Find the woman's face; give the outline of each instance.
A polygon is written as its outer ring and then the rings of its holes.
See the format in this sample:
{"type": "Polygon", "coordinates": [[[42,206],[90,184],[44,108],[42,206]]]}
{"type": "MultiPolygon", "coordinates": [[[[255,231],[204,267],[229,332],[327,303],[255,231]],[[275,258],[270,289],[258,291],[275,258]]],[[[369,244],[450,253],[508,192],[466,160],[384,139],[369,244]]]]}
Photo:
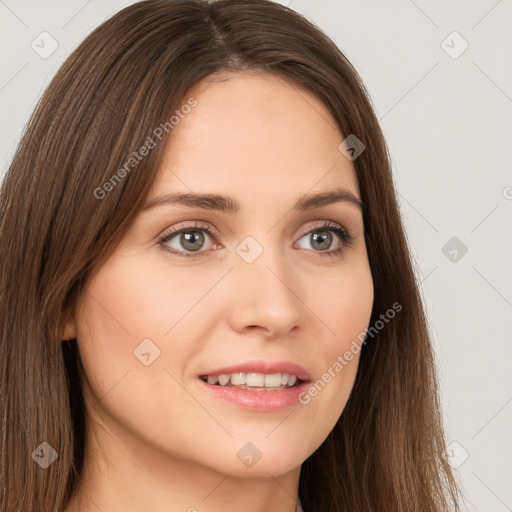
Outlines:
{"type": "MultiPolygon", "coordinates": [[[[360,199],[354,165],[337,149],[343,139],[327,109],[314,95],[269,74],[246,73],[224,76],[222,81],[205,81],[195,86],[184,101],[193,96],[198,104],[174,126],[161,169],[146,202],[172,194],[229,196],[229,201],[196,200],[193,204],[161,201],[141,212],[114,253],[90,278],[75,317],[66,327],[68,337],[76,337],[87,377],[83,390],[89,407],[87,426],[98,440],[107,433],[111,442],[122,444],[140,459],[151,452],[154,461],[172,460],[242,476],[280,475],[297,467],[321,445],[339,419],[352,389],[359,359],[360,335],[369,323],[373,299],[373,285],[365,245],[362,212],[355,202],[347,200],[310,202],[307,208],[294,208],[300,198],[342,190],[360,199]],[[281,363],[300,365],[311,382],[302,386],[299,401],[295,391],[230,390],[237,402],[219,396],[223,388],[205,383],[200,376],[217,374],[217,369],[240,365],[251,373],[302,373],[281,363]],[[277,363],[272,367],[250,367],[245,362],[277,363]],[[347,241],[337,229],[348,231],[352,240],[347,241]],[[306,391],[316,382],[316,393],[306,391]],[[226,206],[238,205],[236,213],[226,206]]],[[[249,381],[261,386],[261,375],[249,381]]]]}

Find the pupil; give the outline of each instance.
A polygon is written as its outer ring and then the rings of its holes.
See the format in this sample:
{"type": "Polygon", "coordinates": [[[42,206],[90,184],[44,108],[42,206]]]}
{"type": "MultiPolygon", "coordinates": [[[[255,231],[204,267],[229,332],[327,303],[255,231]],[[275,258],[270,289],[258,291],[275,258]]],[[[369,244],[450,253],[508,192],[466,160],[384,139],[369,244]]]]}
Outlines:
{"type": "Polygon", "coordinates": [[[331,244],[331,242],[332,236],[330,232],[326,231],[321,231],[323,232],[319,232],[320,234],[316,233],[312,235],[313,237],[313,241],[312,246],[314,247],[315,244],[319,241],[321,242],[319,243],[325,242],[327,239],[329,242],[326,246],[324,245],[324,247],[320,246],[316,248],[323,249],[328,248],[331,244]]]}
{"type": "Polygon", "coordinates": [[[192,251],[196,251],[201,248],[201,247],[204,242],[204,234],[199,231],[192,231],[187,233],[182,233],[182,246],[187,249],[192,251]],[[198,239],[200,242],[198,245],[194,246],[195,242],[197,245],[198,239]]]}

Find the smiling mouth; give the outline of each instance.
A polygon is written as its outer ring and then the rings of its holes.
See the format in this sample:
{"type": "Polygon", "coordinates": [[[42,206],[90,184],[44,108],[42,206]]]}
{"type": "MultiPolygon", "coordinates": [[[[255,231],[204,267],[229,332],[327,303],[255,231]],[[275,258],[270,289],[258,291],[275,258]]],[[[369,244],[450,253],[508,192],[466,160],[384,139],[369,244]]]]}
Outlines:
{"type": "Polygon", "coordinates": [[[280,373],[268,375],[256,373],[236,373],[232,374],[210,375],[203,375],[198,378],[209,384],[219,387],[230,387],[239,389],[259,391],[270,390],[268,391],[279,390],[284,390],[299,386],[303,381],[299,379],[294,375],[280,373]]]}

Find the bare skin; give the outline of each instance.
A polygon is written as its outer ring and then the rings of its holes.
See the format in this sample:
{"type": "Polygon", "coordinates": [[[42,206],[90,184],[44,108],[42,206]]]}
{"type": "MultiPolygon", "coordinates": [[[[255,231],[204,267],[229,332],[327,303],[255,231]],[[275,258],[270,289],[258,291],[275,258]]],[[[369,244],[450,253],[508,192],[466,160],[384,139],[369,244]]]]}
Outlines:
{"type": "Polygon", "coordinates": [[[221,512],[237,510],[248,512],[293,512],[296,507],[301,464],[322,444],[340,417],[353,386],[358,363],[358,354],[310,401],[275,412],[249,411],[204,392],[197,377],[209,370],[254,359],[295,362],[307,369],[315,383],[348,348],[369,323],[373,299],[373,285],[365,244],[362,213],[357,206],[345,200],[300,212],[292,210],[298,197],[343,188],[360,198],[354,166],[337,148],[343,137],[325,106],[312,94],[269,74],[246,72],[196,84],[187,96],[196,98],[198,105],[174,127],[161,170],[147,201],[166,193],[210,193],[230,196],[241,204],[238,214],[173,204],[143,210],[109,260],[91,276],[74,318],[68,322],[63,338],[77,338],[87,377],[83,390],[88,407],[85,469],[80,490],[64,512],[107,512],[221,512]],[[179,234],[159,245],[157,240],[172,228],[193,227],[197,221],[210,229],[196,251],[188,250],[179,234]],[[147,367],[133,353],[145,338],[159,348],[161,354],[147,367]],[[235,250],[248,236],[255,240],[263,252],[250,264],[235,250]],[[248,441],[254,444],[263,456],[253,467],[247,467],[236,454],[248,441]],[[324,246],[313,241],[313,233],[326,233],[325,221],[347,229],[353,238],[349,245],[328,227],[324,246]],[[173,254],[165,248],[193,255],[189,259],[173,254]]]}

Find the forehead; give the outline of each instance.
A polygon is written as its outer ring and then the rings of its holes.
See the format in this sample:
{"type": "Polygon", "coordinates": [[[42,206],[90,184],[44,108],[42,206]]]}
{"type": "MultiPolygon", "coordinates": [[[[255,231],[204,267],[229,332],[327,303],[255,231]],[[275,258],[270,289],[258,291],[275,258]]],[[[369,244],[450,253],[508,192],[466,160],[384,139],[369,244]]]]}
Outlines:
{"type": "Polygon", "coordinates": [[[331,114],[321,100],[300,86],[268,73],[250,71],[241,73],[229,73],[207,78],[190,89],[182,103],[194,98],[198,104],[186,114],[182,115],[170,134],[160,172],[153,186],[154,193],[171,190],[223,193],[229,190],[242,196],[288,191],[296,196],[307,192],[340,186],[358,193],[357,177],[352,163],[337,149],[343,138],[331,114]]]}

